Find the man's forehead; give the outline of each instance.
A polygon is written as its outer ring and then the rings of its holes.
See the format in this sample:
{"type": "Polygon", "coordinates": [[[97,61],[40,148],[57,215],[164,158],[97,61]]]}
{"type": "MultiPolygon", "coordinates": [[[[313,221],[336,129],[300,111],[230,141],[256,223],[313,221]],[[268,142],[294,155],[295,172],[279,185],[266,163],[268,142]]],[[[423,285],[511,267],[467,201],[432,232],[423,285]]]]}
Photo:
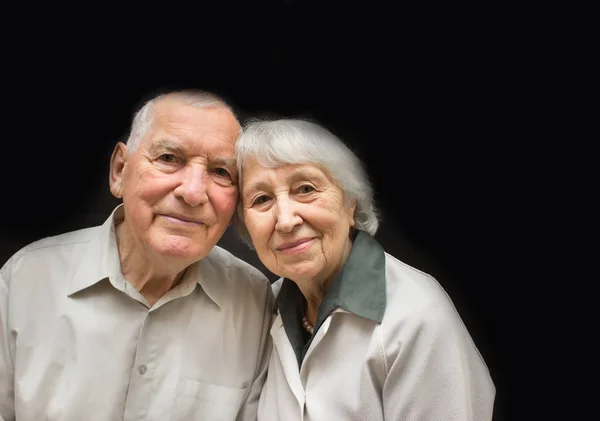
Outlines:
{"type": "Polygon", "coordinates": [[[183,132],[187,131],[201,135],[213,136],[221,138],[228,138],[230,142],[235,142],[241,131],[241,127],[237,119],[229,109],[223,106],[205,106],[207,107],[195,106],[176,102],[169,106],[164,105],[163,107],[156,107],[151,124],[151,128],[155,130],[173,130],[183,132]]]}
{"type": "Polygon", "coordinates": [[[157,131],[152,135],[147,137],[144,142],[146,149],[153,151],[178,151],[184,153],[193,153],[201,151],[208,153],[219,154],[219,155],[235,157],[235,149],[233,143],[225,140],[213,138],[197,138],[186,136],[182,134],[175,134],[164,131],[157,131]]]}
{"type": "Polygon", "coordinates": [[[172,118],[189,119],[194,120],[203,117],[202,120],[209,119],[218,124],[231,124],[240,127],[239,122],[232,111],[223,103],[206,104],[202,105],[191,102],[186,98],[181,95],[172,94],[157,101],[155,105],[155,117],[164,118],[172,118]]]}

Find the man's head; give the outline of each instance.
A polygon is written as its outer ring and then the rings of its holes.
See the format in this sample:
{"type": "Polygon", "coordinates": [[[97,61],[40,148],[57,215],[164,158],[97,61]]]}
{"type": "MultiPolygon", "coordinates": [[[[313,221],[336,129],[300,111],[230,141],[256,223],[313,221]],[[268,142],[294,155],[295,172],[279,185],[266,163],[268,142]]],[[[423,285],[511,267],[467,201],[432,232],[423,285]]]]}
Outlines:
{"type": "Polygon", "coordinates": [[[238,196],[235,157],[235,142],[241,130],[239,123],[229,106],[213,94],[195,91],[182,91],[159,96],[145,104],[135,115],[127,145],[118,142],[111,158],[110,175],[110,190],[114,196],[123,200],[125,213],[123,235],[119,238],[120,248],[147,261],[171,261],[177,266],[190,264],[206,256],[219,240],[232,220],[238,196]]]}

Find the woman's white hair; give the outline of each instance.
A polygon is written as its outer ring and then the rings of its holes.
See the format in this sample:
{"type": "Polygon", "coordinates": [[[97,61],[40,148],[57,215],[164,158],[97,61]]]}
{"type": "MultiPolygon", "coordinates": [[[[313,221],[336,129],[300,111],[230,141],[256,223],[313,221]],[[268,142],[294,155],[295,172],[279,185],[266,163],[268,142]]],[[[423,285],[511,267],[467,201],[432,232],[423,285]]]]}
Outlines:
{"type": "Polygon", "coordinates": [[[207,91],[188,89],[161,94],[147,101],[135,114],[132,122],[131,129],[126,145],[130,153],[135,152],[150,129],[154,120],[156,104],[162,100],[172,96],[180,98],[183,103],[197,108],[214,107],[225,107],[235,115],[232,109],[222,98],[215,94],[207,91]]]}
{"type": "MultiPolygon", "coordinates": [[[[308,163],[316,165],[328,174],[343,192],[347,207],[355,200],[356,204],[354,217],[356,229],[364,231],[374,236],[379,226],[378,216],[374,201],[373,190],[362,163],[353,151],[331,132],[320,125],[310,121],[299,119],[288,119],[266,120],[252,119],[246,125],[236,144],[240,193],[243,180],[243,169],[248,160],[256,160],[260,165],[271,168],[289,164],[304,164],[308,163]]],[[[243,221],[241,193],[234,223],[243,241],[252,247],[251,239],[243,221]]]]}

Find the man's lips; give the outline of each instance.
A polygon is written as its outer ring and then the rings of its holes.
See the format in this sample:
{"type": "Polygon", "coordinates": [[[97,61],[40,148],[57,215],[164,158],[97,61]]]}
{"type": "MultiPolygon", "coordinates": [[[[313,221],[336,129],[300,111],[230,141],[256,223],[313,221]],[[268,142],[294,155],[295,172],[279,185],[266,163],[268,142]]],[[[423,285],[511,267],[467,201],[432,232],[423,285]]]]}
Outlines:
{"type": "Polygon", "coordinates": [[[198,218],[196,218],[184,215],[171,213],[169,214],[162,214],[160,215],[175,222],[180,222],[194,224],[201,225],[199,224],[204,224],[204,221],[198,218]]]}

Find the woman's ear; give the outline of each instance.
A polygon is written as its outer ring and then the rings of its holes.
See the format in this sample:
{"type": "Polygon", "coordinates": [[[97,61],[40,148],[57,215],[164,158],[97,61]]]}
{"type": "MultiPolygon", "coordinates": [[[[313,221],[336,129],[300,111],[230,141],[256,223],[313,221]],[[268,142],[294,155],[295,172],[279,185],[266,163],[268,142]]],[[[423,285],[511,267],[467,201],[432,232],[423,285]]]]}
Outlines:
{"type": "Polygon", "coordinates": [[[350,227],[354,227],[356,223],[354,218],[356,207],[356,200],[352,200],[350,204],[347,208],[349,220],[350,220],[350,227]]]}
{"type": "Polygon", "coordinates": [[[110,190],[114,197],[121,199],[123,196],[123,180],[125,168],[129,157],[127,146],[122,142],[118,142],[115,146],[110,161],[109,182],[110,190]]]}

